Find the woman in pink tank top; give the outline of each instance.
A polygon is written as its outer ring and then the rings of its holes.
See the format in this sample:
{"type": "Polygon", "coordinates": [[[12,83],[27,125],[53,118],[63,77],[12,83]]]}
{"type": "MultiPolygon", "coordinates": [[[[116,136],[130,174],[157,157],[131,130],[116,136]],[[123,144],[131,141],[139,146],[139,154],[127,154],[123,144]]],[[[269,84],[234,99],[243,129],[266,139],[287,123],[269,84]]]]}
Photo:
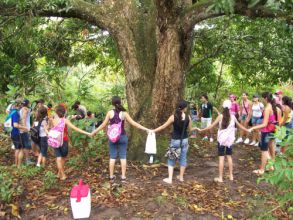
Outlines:
{"type": "Polygon", "coordinates": [[[274,159],[275,152],[274,151],[274,141],[273,132],[274,134],[276,128],[275,123],[276,125],[280,109],[277,108],[274,100],[272,94],[268,92],[264,92],[262,95],[263,100],[265,105],[264,116],[262,124],[255,126],[248,130],[250,131],[250,132],[257,129],[261,129],[261,140],[259,144],[259,146],[261,150],[261,164],[260,169],[255,170],[252,172],[258,175],[262,175],[265,171],[267,163],[267,160],[271,158],[274,159]]]}

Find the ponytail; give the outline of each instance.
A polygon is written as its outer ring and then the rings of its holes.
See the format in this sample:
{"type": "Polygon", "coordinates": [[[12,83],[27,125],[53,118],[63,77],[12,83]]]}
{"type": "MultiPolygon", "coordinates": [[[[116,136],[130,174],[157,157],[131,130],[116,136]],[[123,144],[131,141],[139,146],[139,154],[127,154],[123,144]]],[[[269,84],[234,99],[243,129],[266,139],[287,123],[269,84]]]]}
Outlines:
{"type": "Polygon", "coordinates": [[[117,96],[113,96],[112,99],[112,104],[114,107],[116,111],[126,111],[126,109],[122,106],[121,102],[121,98],[117,96]]]}
{"type": "Polygon", "coordinates": [[[226,129],[229,125],[231,116],[230,115],[230,111],[228,107],[225,107],[223,110],[223,116],[222,120],[221,125],[220,124],[221,129],[226,129]]]}
{"type": "Polygon", "coordinates": [[[278,119],[277,109],[277,105],[276,104],[275,99],[274,99],[272,94],[268,92],[264,92],[263,94],[262,92],[262,97],[267,99],[267,102],[271,104],[272,106],[273,112],[275,116],[276,119],[278,119]]]}
{"type": "MultiPolygon", "coordinates": [[[[183,127],[184,122],[181,120],[183,119],[182,116],[182,110],[186,108],[188,105],[188,103],[184,100],[182,100],[177,104],[174,116],[174,123],[176,123],[179,127],[183,127]]],[[[188,117],[188,115],[184,116],[187,117],[188,117]]]]}

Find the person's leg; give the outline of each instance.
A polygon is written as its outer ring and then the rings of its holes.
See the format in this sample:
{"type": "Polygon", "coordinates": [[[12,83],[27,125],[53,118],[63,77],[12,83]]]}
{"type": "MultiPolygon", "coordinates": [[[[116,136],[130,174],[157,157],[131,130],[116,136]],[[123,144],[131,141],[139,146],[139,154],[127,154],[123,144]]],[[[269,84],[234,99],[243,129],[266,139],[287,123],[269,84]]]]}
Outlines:
{"type": "Polygon", "coordinates": [[[42,159],[43,157],[41,153],[40,153],[37,160],[37,165],[39,168],[42,162],[42,159]]]}
{"type": "Polygon", "coordinates": [[[121,165],[121,170],[122,176],[121,174],[121,179],[126,179],[126,175],[127,161],[126,159],[120,159],[121,165]]]}
{"type": "Polygon", "coordinates": [[[275,142],[276,144],[275,139],[270,139],[268,145],[269,143],[269,152],[272,160],[273,159],[274,161],[275,157],[275,142]]]}
{"type": "Polygon", "coordinates": [[[110,153],[109,168],[110,180],[114,179],[115,178],[114,174],[114,170],[116,159],[118,155],[118,146],[117,144],[110,141],[109,142],[109,155],[110,153]]]}
{"type": "Polygon", "coordinates": [[[183,182],[184,180],[184,175],[187,164],[187,160],[188,144],[188,140],[186,139],[182,141],[182,148],[180,156],[180,172],[179,177],[178,179],[183,182]]]}
{"type": "Polygon", "coordinates": [[[29,157],[29,153],[30,153],[32,147],[31,145],[30,138],[28,133],[23,133],[22,132],[21,137],[23,143],[24,149],[24,155],[26,163],[30,164],[31,162],[29,157]]]}
{"type": "Polygon", "coordinates": [[[126,179],[126,173],[127,165],[126,156],[127,152],[128,138],[126,135],[122,135],[119,141],[118,140],[119,152],[119,156],[121,164],[121,179],[124,180],[126,179]]]}
{"type": "Polygon", "coordinates": [[[15,165],[18,166],[18,157],[20,150],[21,149],[15,149],[15,165]]]}
{"type": "MultiPolygon", "coordinates": [[[[202,117],[201,118],[201,128],[203,129],[207,127],[207,119],[202,117]]],[[[208,138],[207,133],[208,132],[203,132],[204,136],[203,140],[204,139],[207,139],[208,138]]]]}
{"type": "Polygon", "coordinates": [[[267,161],[270,157],[268,150],[268,147],[269,137],[268,133],[261,133],[260,150],[261,148],[261,165],[259,170],[254,170],[253,172],[259,175],[262,175],[265,171],[265,166],[266,168],[267,161]]]}
{"type": "Polygon", "coordinates": [[[58,178],[62,179],[64,176],[65,175],[64,172],[62,158],[61,156],[59,157],[57,157],[56,160],[58,172],[58,178]]]}
{"type": "Polygon", "coordinates": [[[229,168],[229,178],[232,182],[234,180],[233,175],[233,163],[232,156],[231,155],[227,155],[228,164],[229,168]]]}
{"type": "Polygon", "coordinates": [[[224,163],[225,156],[219,156],[219,175],[218,182],[223,182],[223,177],[224,163]]]}
{"type": "MultiPolygon", "coordinates": [[[[174,166],[170,165],[168,165],[168,178],[163,179],[163,181],[169,184],[172,184],[173,174],[174,170],[174,166]]],[[[169,162],[172,160],[168,160],[168,164],[173,164],[173,162],[169,162]]]]}
{"type": "Polygon", "coordinates": [[[117,160],[113,159],[110,158],[109,163],[109,167],[110,179],[114,178],[114,171],[115,161],[117,160]]]}
{"type": "Polygon", "coordinates": [[[262,151],[261,158],[261,165],[260,169],[262,172],[262,174],[265,170],[268,159],[270,158],[269,153],[268,151],[262,151]]]}

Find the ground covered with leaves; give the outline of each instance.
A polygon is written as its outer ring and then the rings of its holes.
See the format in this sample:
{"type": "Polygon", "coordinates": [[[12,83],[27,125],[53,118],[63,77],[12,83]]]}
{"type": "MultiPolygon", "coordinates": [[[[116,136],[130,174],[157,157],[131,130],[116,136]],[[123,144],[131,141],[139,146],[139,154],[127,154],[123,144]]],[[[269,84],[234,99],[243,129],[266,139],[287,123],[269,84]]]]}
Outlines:
{"type": "MultiPolygon", "coordinates": [[[[227,175],[223,184],[214,183],[212,179],[218,175],[218,162],[215,144],[192,138],[188,155],[189,163],[186,173],[184,183],[175,180],[179,170],[175,169],[173,186],[163,183],[162,179],[167,176],[167,168],[165,164],[161,163],[151,165],[128,161],[127,183],[121,183],[118,177],[113,184],[108,181],[108,167],[107,144],[98,142],[105,151],[98,152],[93,158],[83,154],[79,147],[71,148],[66,169],[68,179],[62,182],[56,179],[56,167],[53,152],[49,150],[49,160],[47,169],[40,169],[34,166],[25,166],[18,170],[12,165],[14,160],[9,140],[5,137],[0,137],[0,144],[0,185],[1,194],[0,219],[18,219],[29,220],[33,219],[44,220],[52,219],[59,220],[72,219],[69,197],[70,189],[76,184],[81,177],[90,186],[92,195],[92,211],[90,219],[205,219],[247,219],[260,218],[267,219],[269,215],[281,219],[290,219],[289,215],[279,208],[273,197],[274,188],[266,183],[257,183],[257,178],[251,171],[259,166],[260,154],[256,147],[241,145],[236,145],[234,149],[234,182],[230,182],[227,175]]],[[[120,173],[119,165],[116,170],[117,178],[120,173]]],[[[226,166],[225,174],[229,173],[226,166]]]]}

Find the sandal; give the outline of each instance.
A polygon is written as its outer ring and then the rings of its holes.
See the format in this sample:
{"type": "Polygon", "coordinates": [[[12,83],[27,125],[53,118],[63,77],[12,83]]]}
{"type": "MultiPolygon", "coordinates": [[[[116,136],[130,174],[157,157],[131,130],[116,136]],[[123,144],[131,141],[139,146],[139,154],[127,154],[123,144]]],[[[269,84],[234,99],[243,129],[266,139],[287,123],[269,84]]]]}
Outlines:
{"type": "Polygon", "coordinates": [[[224,183],[222,182],[224,181],[219,179],[221,178],[217,177],[215,179],[214,177],[214,182],[220,183],[224,183]]]}
{"type": "Polygon", "coordinates": [[[253,173],[257,175],[263,175],[264,173],[264,171],[259,169],[258,170],[254,170],[253,173]]]}
{"type": "Polygon", "coordinates": [[[115,174],[114,176],[110,177],[109,178],[110,182],[114,182],[116,178],[115,174]]]}

